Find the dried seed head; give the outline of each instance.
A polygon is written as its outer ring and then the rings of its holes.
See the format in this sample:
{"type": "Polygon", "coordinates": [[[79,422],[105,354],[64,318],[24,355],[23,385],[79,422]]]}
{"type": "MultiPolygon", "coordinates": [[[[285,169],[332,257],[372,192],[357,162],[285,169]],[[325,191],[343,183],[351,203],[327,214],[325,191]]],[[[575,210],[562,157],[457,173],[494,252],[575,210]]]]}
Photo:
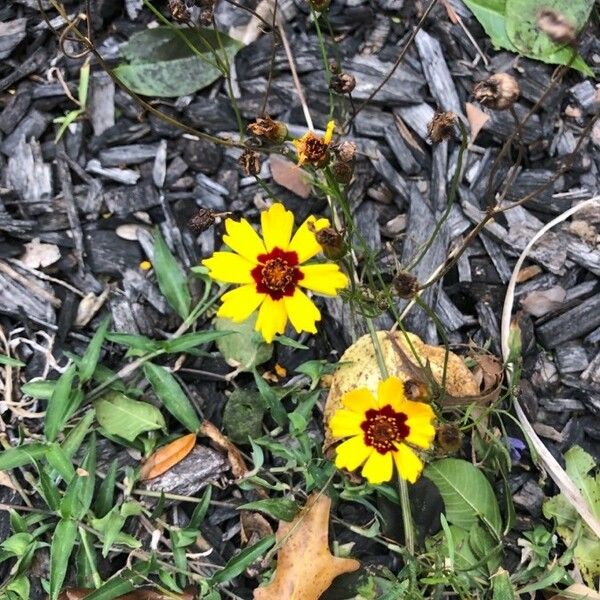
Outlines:
{"type": "Polygon", "coordinates": [[[334,74],[331,78],[329,88],[339,94],[349,94],[354,90],[356,83],[355,77],[347,73],[340,73],[334,74]]]}
{"type": "Polygon", "coordinates": [[[554,42],[558,44],[572,44],[576,39],[576,30],[574,26],[564,14],[550,9],[544,9],[539,12],[537,19],[537,26],[543,32],[554,42]]]}
{"type": "Polygon", "coordinates": [[[405,271],[398,271],[394,277],[392,282],[397,294],[402,298],[413,298],[419,289],[419,284],[417,278],[413,275],[405,271]]]}
{"type": "Polygon", "coordinates": [[[437,111],[429,123],[427,129],[429,137],[433,143],[438,143],[446,139],[450,139],[454,134],[454,128],[456,120],[456,116],[455,113],[448,111],[437,111]]]}
{"type": "Polygon", "coordinates": [[[429,399],[430,395],[428,387],[425,383],[415,380],[408,380],[404,382],[404,391],[407,398],[414,401],[419,401],[423,402],[429,399]]]}
{"type": "Polygon", "coordinates": [[[260,156],[258,153],[246,148],[238,160],[238,164],[239,164],[243,172],[247,176],[255,176],[259,174],[261,169],[261,163],[260,156]]]}
{"type": "Polygon", "coordinates": [[[330,72],[334,74],[339,74],[340,72],[340,67],[336,60],[330,60],[329,65],[330,72]]]}
{"type": "Polygon", "coordinates": [[[169,0],[169,8],[172,18],[176,21],[182,23],[186,23],[190,20],[191,16],[190,12],[184,0],[169,0]]]}
{"type": "Polygon", "coordinates": [[[213,24],[214,11],[213,7],[207,7],[202,9],[198,18],[199,24],[203,26],[209,26],[213,24]]]}
{"type": "Polygon", "coordinates": [[[441,449],[448,453],[456,453],[462,446],[462,434],[456,426],[452,424],[447,423],[440,425],[437,429],[436,436],[437,442],[441,449]]]}
{"type": "Polygon", "coordinates": [[[512,106],[518,98],[520,94],[520,90],[517,82],[515,78],[505,73],[497,73],[484,81],[477,83],[473,89],[473,95],[476,100],[486,107],[497,110],[505,110],[512,106]]]}
{"type": "Polygon", "coordinates": [[[332,227],[327,227],[317,231],[311,223],[309,223],[308,227],[314,234],[317,241],[322,248],[323,254],[330,260],[339,260],[347,253],[347,246],[344,237],[344,231],[339,231],[332,227]]]}
{"type": "Polygon", "coordinates": [[[331,1],[332,0],[308,0],[309,5],[317,12],[323,12],[329,8],[331,1]]]}
{"type": "Polygon", "coordinates": [[[287,127],[283,122],[273,120],[269,117],[262,118],[258,117],[254,122],[249,124],[247,130],[254,136],[265,139],[274,144],[281,144],[287,137],[288,132],[287,127]]]}
{"type": "Polygon", "coordinates": [[[352,179],[354,171],[354,167],[352,162],[335,162],[331,168],[335,179],[339,183],[345,185],[349,184],[352,179]]]}
{"type": "Polygon", "coordinates": [[[355,143],[350,141],[343,141],[335,146],[333,150],[337,157],[338,161],[348,163],[353,161],[355,157],[357,151],[357,147],[355,143]]]}
{"type": "Polygon", "coordinates": [[[195,233],[201,233],[210,228],[215,222],[215,212],[209,209],[202,207],[200,207],[192,217],[188,220],[188,228],[195,233]]]}

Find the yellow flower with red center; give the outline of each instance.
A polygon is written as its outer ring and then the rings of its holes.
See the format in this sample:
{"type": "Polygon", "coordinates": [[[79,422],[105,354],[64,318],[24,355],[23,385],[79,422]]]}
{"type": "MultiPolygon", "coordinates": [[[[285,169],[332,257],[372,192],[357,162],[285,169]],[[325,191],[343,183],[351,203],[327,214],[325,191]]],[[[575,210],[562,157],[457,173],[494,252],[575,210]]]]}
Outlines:
{"type": "Polygon", "coordinates": [[[246,320],[254,311],[259,310],[255,327],[269,344],[276,334],[283,334],[288,320],[298,333],[304,331],[316,334],[316,322],[321,318],[320,311],[300,287],[322,295],[334,296],[348,284],[348,279],[336,263],[322,263],[304,264],[323,250],[315,238],[315,232],[330,226],[328,219],[309,216],[292,237],[294,214],[277,202],[261,214],[262,240],[245,218],[238,222],[228,218],[225,222],[226,235],[222,239],[233,252],[218,251],[201,263],[209,269],[209,274],[214,280],[241,285],[224,294],[217,315],[238,322],[246,320]]]}
{"type": "Polygon", "coordinates": [[[298,163],[300,166],[307,162],[312,164],[317,167],[322,167],[326,165],[329,159],[329,149],[335,125],[334,121],[329,121],[326,130],[325,134],[322,138],[318,136],[312,131],[308,131],[302,138],[293,140],[292,142],[296,148],[298,159],[298,163]]]}
{"type": "Polygon", "coordinates": [[[338,468],[344,468],[352,471],[363,465],[362,475],[374,485],[392,480],[394,463],[400,477],[412,483],[418,479],[423,468],[423,462],[411,446],[427,450],[431,445],[435,436],[435,429],[432,423],[435,415],[431,406],[427,403],[410,401],[406,397],[402,381],[395,377],[390,377],[379,383],[377,398],[366,388],[353,389],[342,397],[343,408],[336,411],[329,423],[332,434],[337,438],[349,438],[337,447],[335,463],[338,468]]]}

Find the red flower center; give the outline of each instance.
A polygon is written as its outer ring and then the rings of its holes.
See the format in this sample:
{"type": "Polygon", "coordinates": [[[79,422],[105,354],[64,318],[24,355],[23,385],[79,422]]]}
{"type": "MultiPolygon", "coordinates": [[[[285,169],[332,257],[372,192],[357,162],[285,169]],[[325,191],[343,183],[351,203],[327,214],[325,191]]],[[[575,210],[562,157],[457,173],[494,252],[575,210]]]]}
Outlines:
{"type": "Polygon", "coordinates": [[[303,279],[304,275],[298,267],[298,255],[295,251],[287,252],[275,246],[269,253],[259,255],[257,259],[259,263],[251,272],[256,284],[256,291],[259,293],[269,294],[273,300],[279,300],[285,296],[292,296],[298,282],[303,279]]]}
{"type": "Polygon", "coordinates": [[[406,414],[397,412],[389,404],[380,409],[369,409],[365,414],[366,419],[361,423],[361,427],[364,432],[364,441],[367,446],[372,446],[381,454],[385,454],[388,452],[397,449],[393,442],[401,442],[409,435],[410,429],[406,422],[408,418],[406,414]]]}

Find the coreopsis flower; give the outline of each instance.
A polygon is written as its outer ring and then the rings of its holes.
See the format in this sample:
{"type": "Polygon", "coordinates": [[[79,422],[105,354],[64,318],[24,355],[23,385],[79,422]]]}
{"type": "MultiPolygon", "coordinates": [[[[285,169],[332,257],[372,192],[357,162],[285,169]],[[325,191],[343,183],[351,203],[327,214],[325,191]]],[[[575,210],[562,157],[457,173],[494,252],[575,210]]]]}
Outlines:
{"type": "Polygon", "coordinates": [[[406,399],[403,382],[396,377],[390,377],[379,383],[377,398],[366,388],[353,389],[342,397],[343,408],[336,411],[329,423],[332,434],[337,438],[349,438],[337,447],[335,463],[338,468],[354,470],[363,465],[362,474],[372,485],[390,481],[393,475],[394,463],[400,477],[412,483],[419,477],[423,468],[423,462],[413,448],[428,449],[431,445],[435,436],[435,429],[433,425],[434,413],[431,405],[421,402],[416,402],[406,399]]]}
{"type": "Polygon", "coordinates": [[[348,279],[336,263],[319,263],[305,264],[323,250],[313,233],[330,226],[328,219],[309,216],[292,237],[294,215],[280,203],[276,203],[261,214],[262,239],[246,219],[237,222],[231,219],[225,221],[226,234],[223,239],[232,252],[219,251],[201,263],[209,269],[209,274],[213,279],[241,286],[224,294],[217,315],[238,322],[245,321],[253,312],[258,311],[255,328],[269,344],[276,335],[284,332],[288,320],[298,333],[302,331],[316,333],[316,322],[321,319],[320,311],[301,288],[323,295],[334,296],[348,284],[348,279]]]}
{"type": "Polygon", "coordinates": [[[298,159],[298,163],[300,166],[307,162],[312,164],[317,168],[325,166],[329,159],[329,149],[335,125],[334,121],[329,121],[326,130],[325,134],[322,138],[318,136],[312,131],[308,131],[302,138],[293,140],[293,143],[296,148],[298,159]]]}

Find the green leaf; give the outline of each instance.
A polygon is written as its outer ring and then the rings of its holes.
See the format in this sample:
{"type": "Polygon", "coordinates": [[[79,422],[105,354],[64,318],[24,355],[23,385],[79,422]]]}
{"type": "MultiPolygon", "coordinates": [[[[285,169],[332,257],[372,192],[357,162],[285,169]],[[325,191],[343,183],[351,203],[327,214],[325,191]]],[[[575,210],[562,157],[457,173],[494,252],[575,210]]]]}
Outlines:
{"type": "Polygon", "coordinates": [[[86,600],[112,600],[133,590],[144,578],[150,571],[152,564],[149,560],[145,562],[138,562],[134,564],[132,569],[128,569],[120,572],[115,578],[106,582],[90,594],[85,596],[86,600]]]}
{"type": "Polygon", "coordinates": [[[94,513],[100,518],[104,517],[111,509],[113,505],[114,491],[116,482],[117,466],[117,461],[115,458],[112,462],[105,477],[100,486],[95,502],[94,513]]]}
{"type": "Polygon", "coordinates": [[[79,469],[69,483],[60,505],[60,509],[61,515],[65,518],[69,518],[82,519],[90,508],[93,497],[95,485],[96,459],[96,442],[95,435],[92,435],[85,458],[82,464],[82,468],[85,474],[79,469]]]}
{"type": "Polygon", "coordinates": [[[74,521],[66,519],[61,519],[58,523],[52,536],[52,540],[50,552],[50,600],[57,600],[66,576],[69,561],[77,535],[77,527],[74,521]]]}
{"type": "Polygon", "coordinates": [[[214,53],[217,53],[222,63],[230,62],[241,47],[241,43],[225,34],[206,28],[197,28],[186,30],[167,27],[158,27],[133,34],[122,50],[123,57],[130,63],[121,65],[112,71],[125,85],[137,93],[150,96],[174,97],[190,94],[209,85],[218,79],[222,73],[218,68],[214,53]],[[221,47],[225,49],[224,54],[221,47]]]}
{"type": "Polygon", "coordinates": [[[208,486],[205,491],[200,501],[194,510],[187,529],[193,529],[197,530],[203,522],[209,507],[212,494],[212,486],[208,486]]]}
{"type": "Polygon", "coordinates": [[[75,470],[71,462],[70,458],[58,444],[54,443],[52,444],[48,444],[46,448],[45,457],[48,463],[67,483],[71,481],[75,474],[75,470]]]}
{"type": "Polygon", "coordinates": [[[37,381],[33,382],[29,382],[21,386],[22,393],[37,399],[41,399],[48,400],[52,395],[56,386],[56,381],[37,381]]]}
{"type": "Polygon", "coordinates": [[[0,452],[0,471],[6,471],[21,467],[31,463],[35,460],[43,458],[45,456],[48,446],[42,443],[32,443],[8,449],[0,452]]]}
{"type": "Polygon", "coordinates": [[[471,11],[482,26],[494,45],[495,49],[502,48],[518,53],[518,49],[511,41],[506,32],[506,21],[505,17],[506,7],[506,0],[463,0],[465,4],[471,11]]]}
{"type": "Polygon", "coordinates": [[[238,510],[253,510],[262,512],[276,519],[286,521],[292,521],[300,509],[295,501],[288,499],[282,498],[280,499],[265,499],[244,504],[238,507],[238,510]]]}
{"type": "Polygon", "coordinates": [[[109,332],[111,333],[106,334],[106,339],[112,342],[143,352],[152,352],[157,350],[162,346],[160,341],[150,339],[145,336],[123,333],[109,332]]]}
{"type": "Polygon", "coordinates": [[[467,531],[481,520],[494,535],[500,540],[502,525],[498,505],[492,487],[483,473],[467,461],[453,458],[446,458],[429,464],[423,474],[436,485],[444,501],[446,517],[449,523],[458,526],[467,531]]]}
{"type": "Polygon", "coordinates": [[[99,359],[103,341],[104,341],[107,331],[109,322],[111,317],[109,315],[104,318],[99,326],[79,364],[79,375],[81,383],[83,384],[90,380],[92,377],[99,359]]]}
{"type": "Polygon", "coordinates": [[[155,406],[144,402],[133,400],[119,392],[112,391],[95,402],[96,415],[99,424],[109,433],[123,438],[131,442],[142,432],[166,428],[163,416],[155,406]]]}
{"type": "Polygon", "coordinates": [[[46,411],[44,432],[48,441],[54,441],[59,433],[63,428],[69,416],[76,410],[78,403],[83,398],[74,392],[79,390],[73,388],[73,384],[77,373],[75,365],[71,365],[58,379],[52,395],[48,402],[46,411]]]}
{"type": "Polygon", "coordinates": [[[224,408],[223,415],[223,426],[229,438],[236,444],[248,444],[250,439],[260,437],[262,433],[262,425],[265,409],[265,404],[260,393],[254,390],[240,389],[238,388],[232,392],[224,408]]]}
{"type": "Polygon", "coordinates": [[[231,334],[233,332],[227,331],[221,331],[211,330],[209,331],[203,331],[187,334],[178,338],[161,342],[161,347],[165,352],[169,353],[184,352],[188,350],[204,344],[210,343],[218,339],[231,334]]]}
{"type": "Polygon", "coordinates": [[[151,385],[155,393],[170,413],[191,432],[197,432],[200,426],[200,421],[192,405],[173,375],[163,367],[147,362],[144,366],[144,373],[151,385]]]}
{"type": "Polygon", "coordinates": [[[0,354],[0,365],[4,365],[18,367],[22,367],[26,366],[25,363],[17,359],[8,356],[3,354],[0,354]]]}
{"type": "Polygon", "coordinates": [[[216,318],[214,322],[216,329],[220,331],[229,331],[234,333],[216,341],[217,347],[228,364],[242,371],[248,371],[270,359],[273,353],[273,345],[265,343],[261,335],[254,330],[256,316],[254,315],[240,323],[235,323],[228,319],[216,318]]]}
{"type": "Polygon", "coordinates": [[[211,584],[221,584],[231,580],[239,575],[256,560],[262,556],[275,542],[275,535],[269,535],[264,538],[254,545],[244,550],[232,558],[222,570],[214,574],[210,580],[211,584]]]}
{"type": "Polygon", "coordinates": [[[305,350],[309,349],[307,346],[300,343],[295,340],[288,337],[284,335],[279,335],[275,337],[275,341],[285,346],[291,347],[296,349],[305,350]]]}
{"type": "Polygon", "coordinates": [[[67,457],[72,458],[80,447],[85,437],[90,430],[95,417],[95,410],[89,409],[73,429],[65,436],[65,439],[60,446],[67,457]]]}
{"type": "Polygon", "coordinates": [[[171,253],[158,230],[157,230],[154,237],[154,248],[153,265],[159,287],[162,293],[170,305],[183,320],[190,314],[191,296],[188,288],[187,281],[184,271],[171,253]]]}
{"type": "Polygon", "coordinates": [[[60,505],[61,497],[56,486],[50,477],[45,466],[43,465],[37,465],[40,482],[39,486],[40,486],[42,495],[49,508],[53,511],[57,511],[60,505]]]}

